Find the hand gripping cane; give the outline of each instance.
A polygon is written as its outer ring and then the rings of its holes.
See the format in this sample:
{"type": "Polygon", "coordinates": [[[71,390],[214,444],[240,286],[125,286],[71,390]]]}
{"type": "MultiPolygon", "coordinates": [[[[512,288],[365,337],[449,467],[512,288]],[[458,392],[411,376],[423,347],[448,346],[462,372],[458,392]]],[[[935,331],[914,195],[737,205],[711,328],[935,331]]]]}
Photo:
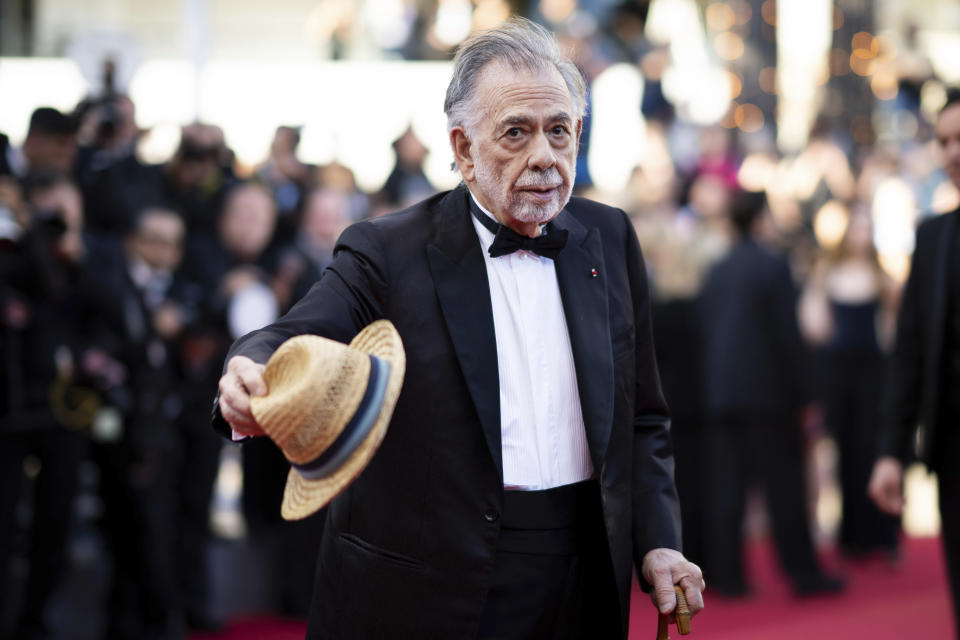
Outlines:
{"type": "MultiPolygon", "coordinates": [[[[680,635],[686,635],[690,634],[690,621],[691,619],[689,607],[684,593],[682,589],[678,584],[674,586],[677,600],[677,604],[674,612],[678,631],[680,635]]],[[[670,640],[668,625],[668,615],[664,614],[658,614],[658,623],[657,640],[670,640]]]]}

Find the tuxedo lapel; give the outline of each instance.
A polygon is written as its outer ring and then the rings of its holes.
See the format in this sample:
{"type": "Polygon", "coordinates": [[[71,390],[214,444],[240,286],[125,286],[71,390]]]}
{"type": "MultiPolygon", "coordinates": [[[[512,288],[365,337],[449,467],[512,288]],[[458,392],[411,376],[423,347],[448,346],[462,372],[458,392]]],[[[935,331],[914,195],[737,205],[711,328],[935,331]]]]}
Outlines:
{"type": "Polygon", "coordinates": [[[567,244],[555,262],[556,272],[571,343],[587,439],[595,471],[599,474],[609,440],[612,423],[614,375],[604,263],[601,239],[596,229],[588,230],[568,211],[564,209],[551,224],[569,232],[567,244]]]}
{"type": "Polygon", "coordinates": [[[485,263],[467,205],[465,188],[461,187],[451,192],[440,204],[437,236],[427,248],[428,259],[441,309],[462,371],[479,416],[489,449],[502,479],[503,475],[502,461],[498,363],[494,323],[485,263]]]}

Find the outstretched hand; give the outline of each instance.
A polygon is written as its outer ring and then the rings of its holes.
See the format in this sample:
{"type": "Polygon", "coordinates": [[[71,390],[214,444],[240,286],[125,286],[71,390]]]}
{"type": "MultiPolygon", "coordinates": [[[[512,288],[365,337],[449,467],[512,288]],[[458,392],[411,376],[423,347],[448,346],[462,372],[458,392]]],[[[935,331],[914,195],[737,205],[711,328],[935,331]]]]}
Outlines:
{"type": "Polygon", "coordinates": [[[672,620],[677,600],[674,585],[678,585],[683,589],[692,617],[696,615],[704,606],[702,593],[705,588],[705,583],[701,569],[695,564],[689,561],[678,551],[671,549],[660,548],[649,551],[644,557],[641,569],[644,578],[653,588],[650,597],[661,614],[669,614],[672,620]]]}
{"type": "Polygon", "coordinates": [[[250,409],[250,397],[263,395],[268,391],[262,375],[265,365],[257,363],[245,356],[234,356],[229,360],[225,373],[219,381],[219,405],[222,416],[231,426],[236,434],[244,436],[254,436],[265,435],[262,429],[257,423],[250,409]]]}

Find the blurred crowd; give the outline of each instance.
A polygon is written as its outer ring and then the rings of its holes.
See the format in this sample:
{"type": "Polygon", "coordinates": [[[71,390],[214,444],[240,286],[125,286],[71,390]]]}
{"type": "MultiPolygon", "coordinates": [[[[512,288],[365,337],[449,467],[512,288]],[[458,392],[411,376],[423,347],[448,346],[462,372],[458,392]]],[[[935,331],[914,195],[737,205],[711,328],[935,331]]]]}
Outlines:
{"type": "MultiPolygon", "coordinates": [[[[256,167],[239,167],[219,126],[203,123],[186,125],[173,157],[155,166],[139,160],[135,104],[123,93],[108,91],[65,113],[44,106],[33,111],[24,143],[15,147],[0,134],[0,563],[0,620],[16,638],[46,637],[51,597],[69,564],[68,548],[82,464],[95,465],[98,521],[112,565],[104,635],[111,638],[176,638],[188,628],[216,628],[207,558],[211,538],[210,507],[223,443],[209,426],[211,405],[227,348],[233,340],[283,314],[323,273],[340,232],[352,222],[396,210],[435,192],[422,168],[427,151],[410,129],[393,143],[396,165],[379,192],[364,193],[342,164],[312,165],[298,158],[299,127],[278,127],[267,157],[256,167]],[[26,573],[10,570],[16,559],[25,559],[26,573]]],[[[594,191],[585,160],[590,128],[586,125],[576,192],[624,207],[633,219],[647,258],[653,291],[655,338],[665,395],[670,404],[687,556],[705,567],[712,590],[733,598],[750,592],[740,552],[749,486],[762,486],[782,568],[799,595],[839,591],[843,580],[820,569],[815,558],[807,466],[811,443],[825,433],[837,442],[844,507],[837,542],[848,556],[896,558],[899,523],[875,510],[864,495],[876,444],[881,383],[909,247],[901,255],[878,252],[876,225],[898,215],[912,227],[920,210],[953,209],[959,201],[936,166],[929,125],[915,102],[897,105],[918,123],[914,135],[862,144],[818,121],[805,148],[787,158],[778,153],[769,130],[747,135],[734,128],[695,127],[677,118],[656,80],[666,52],[642,39],[642,17],[624,8],[602,40],[570,40],[589,79],[614,60],[636,63],[648,79],[641,110],[647,121],[647,152],[623,194],[594,191]],[[892,215],[880,205],[891,179],[913,195],[892,215]]],[[[287,463],[268,440],[243,445],[246,534],[274,559],[277,613],[305,616],[322,514],[298,523],[281,523],[279,509],[287,463]]]]}
{"type": "MultiPolygon", "coordinates": [[[[0,388],[0,575],[8,577],[11,557],[24,553],[30,570],[18,597],[7,597],[8,580],[0,580],[0,604],[19,603],[16,637],[44,637],[44,608],[64,570],[79,468],[87,460],[96,463],[100,521],[114,564],[106,636],[122,638],[175,637],[177,627],[212,628],[206,575],[211,498],[223,443],[209,426],[212,403],[226,350],[233,339],[282,315],[317,279],[331,258],[336,237],[352,221],[433,191],[420,168],[425,149],[409,133],[396,140],[397,166],[379,194],[362,194],[344,166],[310,166],[297,159],[298,128],[278,127],[269,156],[249,177],[237,177],[220,128],[200,123],[184,127],[177,152],[163,165],[144,165],[134,153],[137,136],[132,102],[124,95],[114,95],[81,104],[71,115],[44,106],[33,111],[23,145],[0,149],[0,297],[3,367],[0,388]],[[40,465],[29,494],[24,460],[40,465]],[[20,514],[25,494],[32,496],[26,530],[20,514]]],[[[288,467],[269,441],[243,447],[245,472],[256,478],[243,494],[247,531],[277,553],[279,613],[305,615],[313,577],[312,566],[299,553],[315,556],[319,518],[280,527],[279,504],[288,467]]]]}

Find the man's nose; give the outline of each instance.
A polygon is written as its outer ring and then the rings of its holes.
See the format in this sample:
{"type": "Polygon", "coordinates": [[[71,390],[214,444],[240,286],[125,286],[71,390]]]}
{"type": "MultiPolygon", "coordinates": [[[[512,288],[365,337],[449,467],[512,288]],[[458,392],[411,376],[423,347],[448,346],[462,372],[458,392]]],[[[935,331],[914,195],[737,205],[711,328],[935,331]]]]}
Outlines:
{"type": "Polygon", "coordinates": [[[532,139],[528,164],[530,168],[539,171],[543,171],[550,168],[555,164],[556,160],[553,149],[548,140],[546,135],[541,134],[532,139]]]}

